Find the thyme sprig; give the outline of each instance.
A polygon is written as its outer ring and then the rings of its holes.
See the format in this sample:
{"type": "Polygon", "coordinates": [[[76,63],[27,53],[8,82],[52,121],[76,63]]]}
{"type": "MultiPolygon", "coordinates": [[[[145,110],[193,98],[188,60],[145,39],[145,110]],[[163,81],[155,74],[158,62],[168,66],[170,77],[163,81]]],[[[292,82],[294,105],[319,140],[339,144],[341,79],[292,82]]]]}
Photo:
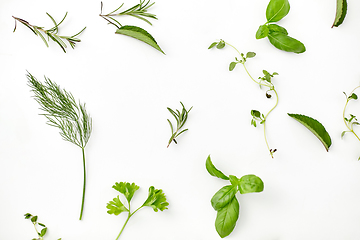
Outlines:
{"type": "Polygon", "coordinates": [[[124,11],[116,13],[124,4],[123,2],[118,8],[111,12],[107,14],[102,14],[103,3],[101,1],[101,13],[98,15],[105,19],[108,23],[113,25],[117,27],[117,28],[121,28],[123,26],[119,21],[114,18],[116,16],[124,16],[126,15],[135,17],[144,21],[151,25],[153,24],[150,21],[145,18],[148,18],[157,19],[156,15],[147,12],[148,9],[155,4],[155,2],[151,3],[150,4],[150,0],[148,0],[145,4],[145,0],[140,0],[140,3],[124,11]]]}
{"type": "MultiPolygon", "coordinates": [[[[35,216],[29,213],[25,213],[27,214],[24,214],[25,218],[30,220],[34,226],[36,232],[38,236],[38,238],[34,238],[31,240],[43,240],[45,235],[46,235],[47,231],[48,228],[45,225],[45,224],[38,222],[38,216],[35,215],[35,216]],[[41,231],[40,229],[41,227],[41,231]]],[[[61,238],[57,239],[60,240],[61,240],[61,238]]]]}
{"type": "Polygon", "coordinates": [[[85,104],[77,103],[72,94],[64,89],[61,89],[56,83],[45,77],[45,82],[44,84],[40,82],[32,75],[28,72],[27,76],[29,85],[36,101],[41,105],[40,109],[46,113],[42,113],[48,120],[47,124],[59,128],[60,134],[64,140],[74,144],[82,149],[83,163],[83,192],[80,216],[80,221],[82,218],[85,197],[86,179],[85,154],[85,149],[92,131],[92,120],[90,116],[86,111],[85,104]]]}
{"type": "Polygon", "coordinates": [[[15,32],[17,27],[17,22],[19,22],[23,24],[29,28],[33,33],[41,38],[47,47],[49,47],[49,43],[50,39],[57,43],[66,54],[66,50],[67,46],[65,42],[67,41],[72,48],[74,49],[74,48],[76,44],[77,43],[81,41],[79,38],[75,38],[79,35],[87,28],[85,27],[80,31],[74,35],[70,36],[63,36],[58,34],[59,30],[59,25],[62,24],[65,19],[67,15],[67,11],[66,13],[62,20],[58,23],[55,20],[49,13],[46,13],[48,17],[53,21],[54,27],[51,28],[46,30],[44,27],[40,27],[35,25],[30,24],[28,21],[12,16],[15,20],[15,26],[13,32],[15,32]]]}
{"type": "Polygon", "coordinates": [[[173,115],[176,120],[176,130],[174,131],[175,128],[173,126],[170,120],[168,118],[167,120],[170,126],[171,130],[171,136],[168,143],[167,148],[172,143],[170,142],[175,142],[175,144],[177,144],[176,137],[188,130],[188,129],[181,130],[182,126],[183,127],[187,120],[188,116],[188,114],[192,108],[192,107],[188,110],[187,110],[182,102],[179,103],[182,105],[182,109],[180,113],[180,111],[176,109],[175,111],[168,107],[168,111],[173,115]]]}

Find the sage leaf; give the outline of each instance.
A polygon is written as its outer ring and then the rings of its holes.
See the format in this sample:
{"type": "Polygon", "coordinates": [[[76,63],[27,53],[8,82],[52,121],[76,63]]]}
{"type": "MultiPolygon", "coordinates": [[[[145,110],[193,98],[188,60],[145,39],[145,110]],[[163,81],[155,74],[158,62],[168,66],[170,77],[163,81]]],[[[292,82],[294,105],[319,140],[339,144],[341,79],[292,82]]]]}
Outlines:
{"type": "Polygon", "coordinates": [[[229,204],[224,207],[217,212],[217,216],[215,222],[215,226],[216,230],[221,238],[223,238],[227,236],[232,232],[236,225],[236,222],[239,216],[239,210],[240,208],[239,203],[236,197],[234,197],[229,204]]]}
{"type": "Polygon", "coordinates": [[[304,115],[298,114],[292,114],[288,113],[288,115],[296,120],[302,124],[312,132],[322,143],[326,149],[326,151],[328,151],[330,146],[331,146],[331,139],[328,133],[323,125],[318,121],[310,117],[304,115]]]}
{"type": "Polygon", "coordinates": [[[229,204],[231,200],[235,197],[235,195],[237,192],[237,186],[229,185],[225,185],[227,186],[222,187],[219,191],[215,193],[211,200],[211,203],[214,209],[217,211],[229,204]]]}
{"type": "Polygon", "coordinates": [[[288,1],[289,0],[270,0],[266,10],[266,16],[268,23],[272,22],[276,22],[280,20],[287,15],[290,9],[290,5],[288,1]]]}
{"type": "Polygon", "coordinates": [[[286,29],[276,24],[269,24],[268,27],[269,31],[272,32],[279,32],[283,34],[288,35],[288,33],[286,29]]]}
{"type": "Polygon", "coordinates": [[[268,33],[269,33],[269,29],[267,25],[265,24],[263,25],[261,25],[257,31],[256,34],[256,39],[261,39],[267,37],[268,33]]]}
{"type": "Polygon", "coordinates": [[[214,166],[211,160],[210,155],[209,155],[206,161],[206,168],[209,174],[211,175],[225,180],[230,180],[228,179],[230,178],[225,175],[219,170],[214,166]]]}
{"type": "Polygon", "coordinates": [[[271,44],[275,46],[277,48],[284,51],[298,53],[302,53],[306,51],[304,44],[299,41],[280,32],[270,32],[268,36],[268,38],[271,44]]]}
{"type": "Polygon", "coordinates": [[[164,54],[165,54],[159,46],[154,38],[145,30],[139,27],[135,26],[126,25],[116,30],[116,34],[120,34],[135,38],[136,39],[137,39],[144,42],[153,47],[164,54]]]}
{"type": "Polygon", "coordinates": [[[333,28],[334,26],[337,27],[342,24],[345,18],[347,11],[347,1],[345,0],[337,0],[337,4],[336,13],[335,19],[333,24],[332,27],[333,28]]]}
{"type": "Polygon", "coordinates": [[[251,175],[246,175],[240,178],[239,185],[239,190],[241,194],[251,193],[256,192],[262,192],[264,188],[264,184],[262,180],[258,177],[254,175],[250,174],[251,175]]]}

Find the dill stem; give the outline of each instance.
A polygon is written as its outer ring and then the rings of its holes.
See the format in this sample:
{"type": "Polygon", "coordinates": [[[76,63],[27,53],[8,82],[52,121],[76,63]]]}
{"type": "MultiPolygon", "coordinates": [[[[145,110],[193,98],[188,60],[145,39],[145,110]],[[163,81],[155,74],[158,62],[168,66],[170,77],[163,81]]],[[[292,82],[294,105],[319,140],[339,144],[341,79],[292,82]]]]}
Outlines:
{"type": "Polygon", "coordinates": [[[79,220],[83,219],[82,218],[83,211],[85,198],[86,181],[86,173],[85,156],[85,150],[83,146],[82,148],[83,164],[83,191],[82,200],[80,216],[79,220]]]}

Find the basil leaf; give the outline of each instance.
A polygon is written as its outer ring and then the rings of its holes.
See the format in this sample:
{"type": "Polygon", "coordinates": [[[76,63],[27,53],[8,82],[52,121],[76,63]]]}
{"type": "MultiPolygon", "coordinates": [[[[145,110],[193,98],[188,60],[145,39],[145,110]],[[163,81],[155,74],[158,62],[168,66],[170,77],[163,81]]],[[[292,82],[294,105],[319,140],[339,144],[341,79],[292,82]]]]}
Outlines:
{"type": "Polygon", "coordinates": [[[271,44],[275,46],[277,48],[284,51],[298,53],[302,53],[306,51],[304,44],[297,40],[282,33],[278,32],[270,32],[268,36],[268,38],[271,44]]]}
{"type": "Polygon", "coordinates": [[[333,24],[332,27],[337,27],[342,24],[345,18],[347,10],[347,1],[345,0],[337,0],[337,6],[335,19],[333,24]]]}
{"type": "Polygon", "coordinates": [[[269,24],[268,27],[269,31],[272,32],[277,32],[284,33],[282,34],[288,35],[288,33],[286,29],[276,24],[269,24]]]}
{"type": "Polygon", "coordinates": [[[229,180],[229,178],[216,168],[211,161],[210,155],[209,155],[206,161],[206,168],[209,174],[216,177],[226,180],[229,180]]]}
{"type": "Polygon", "coordinates": [[[239,211],[240,207],[237,199],[234,197],[230,203],[223,208],[221,209],[217,212],[217,216],[215,222],[215,226],[216,230],[222,239],[223,238],[227,236],[232,232],[236,225],[236,222],[239,216],[239,211]]]}
{"type": "Polygon", "coordinates": [[[323,125],[318,121],[310,117],[304,115],[296,114],[292,114],[288,113],[288,115],[296,120],[302,124],[312,132],[322,143],[326,149],[327,152],[328,150],[331,145],[331,139],[328,133],[323,125]]]}
{"type": "Polygon", "coordinates": [[[264,184],[262,180],[258,177],[250,174],[251,175],[246,175],[240,178],[239,189],[240,193],[243,194],[257,192],[262,192],[264,188],[264,184]]]}
{"type": "Polygon", "coordinates": [[[117,29],[115,33],[118,34],[126,35],[127,36],[132,37],[139,40],[144,42],[153,47],[164,54],[165,54],[161,49],[153,37],[145,30],[139,27],[135,26],[133,26],[125,25],[118,29],[117,29]]]}
{"type": "Polygon", "coordinates": [[[268,35],[269,31],[269,29],[267,25],[261,25],[257,31],[256,34],[256,39],[260,39],[264,38],[268,35]]]}
{"type": "Polygon", "coordinates": [[[287,15],[290,9],[290,5],[288,1],[289,0],[270,0],[266,10],[266,16],[268,23],[271,22],[276,22],[280,20],[287,15]]]}
{"type": "Polygon", "coordinates": [[[240,182],[240,178],[239,180],[236,176],[232,175],[229,175],[229,179],[231,184],[236,187],[237,187],[240,182]]]}
{"type": "Polygon", "coordinates": [[[214,209],[217,211],[229,204],[231,200],[235,197],[235,195],[237,192],[237,186],[229,185],[222,187],[219,191],[215,193],[211,200],[211,203],[214,209]]]}

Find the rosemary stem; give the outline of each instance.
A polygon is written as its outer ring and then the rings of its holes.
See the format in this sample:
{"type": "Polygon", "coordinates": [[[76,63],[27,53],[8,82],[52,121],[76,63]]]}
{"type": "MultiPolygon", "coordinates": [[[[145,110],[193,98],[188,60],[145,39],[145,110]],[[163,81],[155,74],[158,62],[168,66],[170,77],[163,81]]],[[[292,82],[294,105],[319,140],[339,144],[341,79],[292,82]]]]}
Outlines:
{"type": "Polygon", "coordinates": [[[85,198],[86,181],[86,173],[85,156],[85,150],[83,146],[82,148],[83,164],[83,191],[82,200],[80,216],[79,220],[83,219],[82,218],[83,211],[85,198]]]}

